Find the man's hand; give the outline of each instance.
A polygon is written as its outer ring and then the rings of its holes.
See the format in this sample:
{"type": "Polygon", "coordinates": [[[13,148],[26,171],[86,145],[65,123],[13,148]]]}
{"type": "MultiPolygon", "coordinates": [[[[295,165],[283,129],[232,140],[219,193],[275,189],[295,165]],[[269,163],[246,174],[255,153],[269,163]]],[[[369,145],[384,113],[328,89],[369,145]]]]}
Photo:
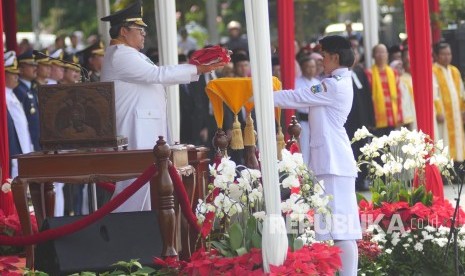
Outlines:
{"type": "Polygon", "coordinates": [[[197,74],[200,75],[200,74],[207,73],[220,68],[224,67],[227,64],[224,62],[218,62],[208,65],[196,65],[197,69],[197,74]]]}

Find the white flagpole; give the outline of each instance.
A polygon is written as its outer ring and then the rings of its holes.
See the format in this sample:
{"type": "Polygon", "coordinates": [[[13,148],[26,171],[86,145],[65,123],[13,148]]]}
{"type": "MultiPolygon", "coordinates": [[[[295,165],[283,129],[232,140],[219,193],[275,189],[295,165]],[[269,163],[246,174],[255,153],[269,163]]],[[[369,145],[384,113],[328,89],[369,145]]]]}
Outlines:
{"type": "Polygon", "coordinates": [[[110,14],[110,7],[109,0],[96,0],[97,12],[97,13],[98,31],[99,35],[105,46],[105,47],[109,45],[110,39],[109,33],[110,27],[110,23],[108,22],[101,21],[100,18],[104,17],[110,14]]]}
{"type": "Polygon", "coordinates": [[[264,221],[262,236],[262,252],[264,269],[268,274],[270,265],[282,265],[287,255],[288,242],[285,224],[284,220],[281,214],[281,204],[277,163],[276,129],[274,120],[274,112],[271,61],[271,47],[269,30],[268,3],[266,0],[244,0],[246,14],[247,28],[252,75],[254,98],[257,119],[258,137],[258,141],[260,150],[261,168],[266,210],[267,215],[264,221]]]}
{"type": "MultiPolygon", "coordinates": [[[[171,65],[178,64],[177,32],[176,23],[176,10],[175,1],[171,0],[154,0],[156,23],[158,38],[158,44],[160,55],[160,65],[171,65]]],[[[167,140],[168,144],[173,144],[180,141],[180,119],[179,96],[179,85],[172,85],[165,88],[167,96],[168,134],[169,137],[165,137],[165,140],[167,140]]]]}

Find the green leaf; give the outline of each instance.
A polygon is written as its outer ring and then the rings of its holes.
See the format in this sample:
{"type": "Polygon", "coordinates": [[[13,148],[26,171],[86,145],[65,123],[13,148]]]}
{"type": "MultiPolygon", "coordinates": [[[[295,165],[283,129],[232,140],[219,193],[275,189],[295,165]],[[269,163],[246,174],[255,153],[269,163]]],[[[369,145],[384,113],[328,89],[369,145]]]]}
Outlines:
{"type": "Polygon", "coordinates": [[[228,246],[221,242],[215,241],[211,241],[211,245],[216,249],[224,256],[228,257],[234,255],[231,253],[231,249],[228,246]]]}
{"type": "Polygon", "coordinates": [[[418,202],[422,202],[424,196],[426,191],[424,186],[422,185],[421,184],[418,188],[413,191],[412,196],[412,205],[414,205],[418,202]]]}
{"type": "Polygon", "coordinates": [[[246,239],[251,239],[253,232],[254,234],[257,230],[257,221],[255,217],[251,216],[250,216],[247,221],[246,235],[246,239]]]}
{"type": "Polygon", "coordinates": [[[402,188],[399,192],[398,197],[398,201],[401,201],[410,202],[410,196],[407,190],[403,189],[402,188]]]}
{"type": "Polygon", "coordinates": [[[226,250],[228,249],[222,242],[218,241],[211,241],[212,246],[219,250],[226,250]]]}
{"type": "Polygon", "coordinates": [[[251,237],[252,243],[253,248],[261,248],[262,244],[262,236],[258,233],[256,232],[252,234],[252,239],[251,237]]]}
{"type": "Polygon", "coordinates": [[[140,270],[142,267],[141,263],[135,260],[131,260],[131,263],[129,263],[133,266],[135,266],[139,268],[140,270]]]}
{"type": "Polygon", "coordinates": [[[426,196],[424,197],[424,201],[422,201],[425,206],[432,206],[433,200],[433,194],[432,192],[428,192],[426,196]]]}
{"type": "Polygon", "coordinates": [[[138,270],[139,273],[145,273],[150,274],[156,272],[156,270],[150,267],[145,266],[138,270]]]}
{"type": "Polygon", "coordinates": [[[298,250],[302,248],[304,245],[303,240],[299,238],[297,239],[295,239],[294,242],[294,250],[298,250]]]}
{"type": "Polygon", "coordinates": [[[363,194],[357,192],[356,194],[357,200],[357,204],[358,204],[363,200],[368,201],[364,196],[363,194]]]}
{"type": "Polygon", "coordinates": [[[118,276],[128,274],[125,272],[120,270],[116,270],[112,272],[108,275],[114,276],[118,276]]]}
{"type": "Polygon", "coordinates": [[[375,206],[378,207],[381,205],[380,199],[381,195],[377,192],[373,192],[372,195],[372,201],[375,206]]]}
{"type": "Polygon", "coordinates": [[[235,224],[232,224],[229,230],[230,241],[230,245],[232,250],[236,250],[239,248],[240,248],[243,243],[243,239],[244,237],[243,232],[241,226],[237,223],[233,223],[235,224]]]}
{"type": "Polygon", "coordinates": [[[128,262],[123,261],[119,261],[111,265],[114,266],[119,266],[126,267],[130,267],[130,263],[128,262]]]}

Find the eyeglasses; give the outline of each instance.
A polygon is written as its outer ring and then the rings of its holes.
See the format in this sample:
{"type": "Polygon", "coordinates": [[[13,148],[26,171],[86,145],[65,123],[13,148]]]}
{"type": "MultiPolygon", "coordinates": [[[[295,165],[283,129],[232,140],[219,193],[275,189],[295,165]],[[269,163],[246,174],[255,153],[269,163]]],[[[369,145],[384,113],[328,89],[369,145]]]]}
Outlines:
{"type": "Polygon", "coordinates": [[[141,35],[145,36],[146,34],[146,29],[142,27],[141,27],[130,26],[126,28],[132,29],[136,29],[140,31],[141,35]]]}

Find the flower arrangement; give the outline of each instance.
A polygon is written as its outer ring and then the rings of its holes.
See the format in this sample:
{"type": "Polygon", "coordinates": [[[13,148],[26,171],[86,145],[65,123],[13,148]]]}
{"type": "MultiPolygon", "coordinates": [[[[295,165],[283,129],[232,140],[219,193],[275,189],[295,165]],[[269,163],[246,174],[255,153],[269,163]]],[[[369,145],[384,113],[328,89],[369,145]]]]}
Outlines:
{"type": "Polygon", "coordinates": [[[384,179],[386,183],[394,183],[398,182],[405,183],[409,181],[413,178],[413,173],[417,173],[421,180],[424,175],[426,165],[436,165],[442,174],[447,178],[451,178],[449,170],[453,168],[453,161],[449,156],[448,147],[444,147],[442,140],[435,142],[427,135],[420,131],[411,131],[405,128],[393,131],[388,135],[380,137],[374,137],[364,126],[355,132],[352,142],[358,141],[371,136],[372,141],[360,149],[362,153],[359,158],[358,162],[359,166],[368,165],[370,176],[374,179],[384,179]]]}
{"type": "Polygon", "coordinates": [[[383,202],[391,202],[404,201],[409,202],[411,206],[420,201],[429,206],[432,202],[432,194],[421,188],[425,183],[425,170],[428,165],[432,165],[436,166],[442,175],[447,181],[451,181],[454,177],[453,173],[453,161],[449,156],[448,147],[444,147],[442,140],[435,142],[431,140],[429,136],[419,131],[411,131],[405,128],[401,128],[401,130],[392,131],[389,135],[385,135],[381,137],[374,137],[364,126],[354,134],[353,142],[370,137],[372,140],[360,149],[361,153],[357,162],[359,167],[367,166],[369,175],[373,183],[371,190],[373,202],[376,206],[380,207],[383,202]],[[414,178],[418,179],[416,185],[413,185],[414,178]],[[421,189],[417,191],[415,186],[419,186],[421,189]]]}
{"type": "MultiPolygon", "coordinates": [[[[373,182],[371,202],[359,195],[359,209],[362,226],[365,230],[364,239],[358,242],[360,254],[359,263],[359,275],[452,275],[456,272],[453,263],[453,247],[446,249],[445,245],[449,242],[449,234],[455,210],[449,201],[434,197],[432,193],[427,191],[424,184],[425,167],[429,165],[435,165],[447,181],[454,179],[453,162],[448,153],[448,148],[443,146],[442,141],[434,142],[426,135],[420,131],[410,131],[404,128],[398,131],[392,131],[389,136],[375,137],[365,128],[361,128],[355,133],[353,142],[368,137],[372,137],[372,141],[360,149],[362,153],[358,161],[359,166],[368,166],[369,174],[373,182]],[[417,186],[413,185],[414,176],[418,179],[417,186]],[[445,261],[445,254],[451,256],[445,261]]],[[[465,213],[459,208],[454,227],[459,229],[457,233],[458,251],[465,252],[465,213]]]]}
{"type": "MultiPolygon", "coordinates": [[[[249,169],[243,166],[238,166],[228,158],[223,158],[219,164],[210,166],[210,173],[212,177],[207,198],[199,201],[196,212],[199,223],[202,224],[201,235],[206,238],[205,243],[206,247],[195,253],[186,268],[187,273],[192,274],[194,269],[204,275],[219,273],[230,273],[245,272],[249,275],[263,275],[261,252],[261,232],[263,219],[266,215],[263,200],[263,190],[260,171],[249,169]]],[[[303,162],[302,155],[298,153],[291,154],[288,150],[282,150],[282,160],[278,164],[278,169],[280,176],[280,185],[282,196],[287,198],[281,202],[282,210],[286,220],[290,249],[286,262],[280,267],[271,267],[271,270],[277,273],[288,271],[293,274],[331,275],[340,267],[339,250],[327,244],[314,243],[313,233],[311,229],[313,210],[325,214],[330,213],[327,203],[331,198],[324,195],[324,188],[323,183],[319,183],[303,162]]]]}
{"type": "MultiPolygon", "coordinates": [[[[451,230],[447,225],[452,224],[450,219],[453,215],[454,209],[448,201],[434,202],[433,209],[425,206],[417,208],[407,208],[401,204],[395,204],[400,212],[393,214],[399,217],[393,220],[391,215],[391,222],[387,228],[383,222],[378,224],[369,224],[364,235],[364,239],[358,242],[359,250],[359,275],[418,275],[414,273],[425,275],[455,275],[454,254],[455,249],[449,235],[451,230]],[[417,212],[416,216],[402,218],[401,213],[417,212]],[[424,214],[424,220],[416,218],[419,212],[424,214]],[[449,219],[440,220],[441,217],[449,219]]],[[[465,261],[465,231],[463,211],[458,215],[457,228],[457,251],[460,264],[465,261]]],[[[382,214],[391,213],[392,211],[386,212],[390,208],[385,208],[382,214]]],[[[389,219],[383,218],[384,222],[389,219]]]]}

